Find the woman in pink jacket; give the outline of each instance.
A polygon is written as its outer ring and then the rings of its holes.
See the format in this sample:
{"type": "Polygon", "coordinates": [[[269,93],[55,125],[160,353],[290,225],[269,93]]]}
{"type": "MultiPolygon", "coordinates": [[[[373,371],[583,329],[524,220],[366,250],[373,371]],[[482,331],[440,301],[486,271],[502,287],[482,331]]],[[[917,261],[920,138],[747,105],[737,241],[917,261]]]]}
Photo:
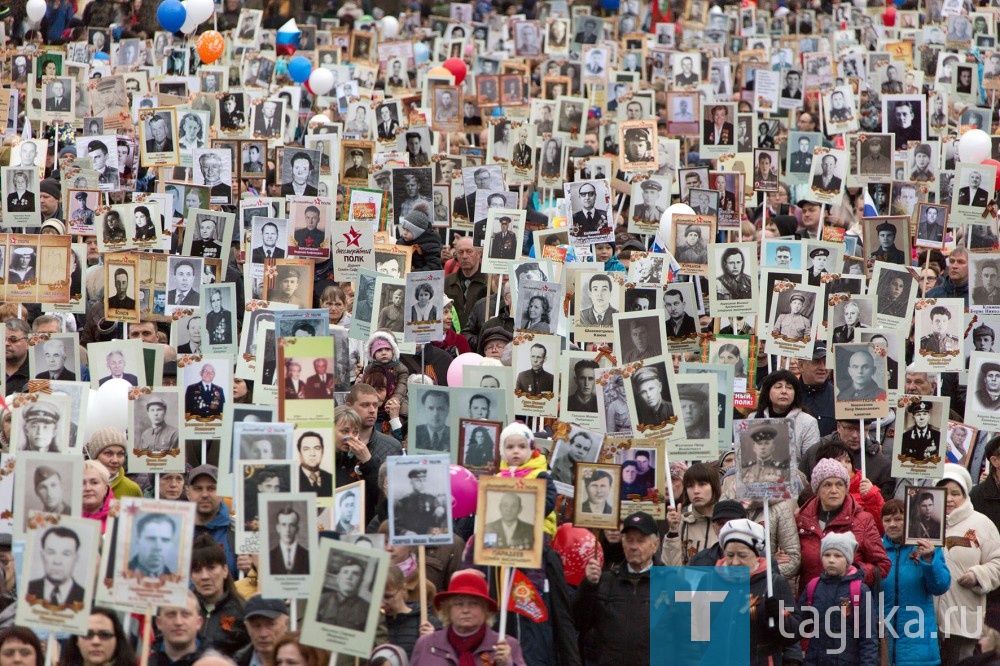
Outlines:
{"type": "Polygon", "coordinates": [[[430,633],[428,623],[422,627],[423,634],[416,644],[410,662],[412,666],[526,666],[518,642],[510,637],[502,639],[490,626],[498,610],[498,605],[489,595],[485,578],[479,571],[468,569],[456,573],[452,578],[446,592],[437,593],[434,598],[434,605],[445,627],[430,633]]]}

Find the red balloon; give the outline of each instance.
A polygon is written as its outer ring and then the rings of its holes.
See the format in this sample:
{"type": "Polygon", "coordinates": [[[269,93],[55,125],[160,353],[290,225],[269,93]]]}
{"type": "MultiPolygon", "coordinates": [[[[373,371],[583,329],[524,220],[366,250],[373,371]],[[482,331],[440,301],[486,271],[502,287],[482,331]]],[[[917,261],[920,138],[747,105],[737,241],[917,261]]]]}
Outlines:
{"type": "Polygon", "coordinates": [[[883,21],[884,26],[889,27],[893,27],[895,23],[896,19],[896,9],[893,5],[888,5],[882,15],[883,21]]]}
{"type": "Polygon", "coordinates": [[[467,67],[465,63],[462,59],[455,57],[450,57],[443,63],[443,67],[449,71],[455,78],[455,85],[461,85],[465,79],[467,74],[467,67]]]}
{"type": "Polygon", "coordinates": [[[603,567],[604,559],[603,549],[592,532],[586,529],[574,527],[570,522],[560,526],[552,542],[552,546],[560,556],[563,562],[566,579],[569,584],[575,586],[580,584],[585,575],[586,565],[594,556],[603,567]]]}
{"type": "Polygon", "coordinates": [[[1000,161],[993,159],[986,159],[980,163],[984,165],[994,166],[996,169],[995,192],[1000,188],[1000,161]]]}

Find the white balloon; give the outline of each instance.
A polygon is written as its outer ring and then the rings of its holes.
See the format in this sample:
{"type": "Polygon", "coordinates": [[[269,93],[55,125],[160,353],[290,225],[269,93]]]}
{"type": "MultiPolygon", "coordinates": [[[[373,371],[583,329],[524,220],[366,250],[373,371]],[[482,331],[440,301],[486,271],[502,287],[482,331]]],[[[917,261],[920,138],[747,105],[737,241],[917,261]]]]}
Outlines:
{"type": "Polygon", "coordinates": [[[192,34],[197,28],[200,23],[192,9],[191,3],[187,0],[182,0],[182,5],[184,5],[186,12],[186,17],[184,23],[181,28],[181,32],[186,35],[192,34]]]}
{"type": "Polygon", "coordinates": [[[974,129],[966,132],[959,138],[958,153],[960,161],[979,164],[991,157],[991,138],[987,133],[979,129],[974,129]]]}
{"type": "Polygon", "coordinates": [[[672,226],[672,216],[676,214],[690,215],[694,215],[695,211],[689,206],[683,203],[677,203],[668,207],[661,217],[659,228],[659,237],[664,242],[669,242],[672,226]]]}
{"type": "Polygon", "coordinates": [[[310,75],[308,81],[309,87],[315,95],[325,95],[333,88],[334,82],[334,77],[332,72],[324,68],[316,68],[310,75]]]}
{"type": "Polygon", "coordinates": [[[723,10],[718,6],[717,5],[713,5],[710,9],[710,14],[715,15],[719,15],[723,14],[723,10]]]}
{"type": "Polygon", "coordinates": [[[326,125],[332,123],[331,119],[325,114],[316,114],[308,120],[308,125],[310,128],[321,125],[326,125]]]}
{"type": "Polygon", "coordinates": [[[47,8],[45,0],[28,0],[28,1],[25,7],[27,15],[30,21],[37,24],[44,18],[47,8]]]}
{"type": "Polygon", "coordinates": [[[132,387],[127,380],[112,378],[99,387],[98,391],[92,391],[88,405],[87,426],[87,438],[99,429],[111,427],[126,431],[128,425],[128,393],[132,387]]]}
{"type": "Polygon", "coordinates": [[[211,0],[187,0],[187,9],[189,17],[193,14],[197,24],[203,23],[211,17],[214,11],[214,7],[211,0]]]}
{"type": "Polygon", "coordinates": [[[381,27],[383,39],[392,39],[398,35],[400,27],[398,19],[392,16],[386,16],[381,19],[381,27]]]}

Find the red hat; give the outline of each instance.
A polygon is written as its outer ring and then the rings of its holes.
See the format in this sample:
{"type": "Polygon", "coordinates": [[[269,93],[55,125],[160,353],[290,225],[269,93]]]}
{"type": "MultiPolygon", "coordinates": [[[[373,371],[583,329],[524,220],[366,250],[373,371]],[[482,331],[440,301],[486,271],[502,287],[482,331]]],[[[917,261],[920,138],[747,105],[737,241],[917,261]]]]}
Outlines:
{"type": "Polygon", "coordinates": [[[457,596],[469,596],[481,599],[486,602],[490,612],[498,612],[498,603],[489,595],[485,578],[479,571],[468,569],[455,573],[451,579],[447,591],[435,594],[433,601],[435,608],[439,609],[441,603],[449,598],[457,596]]]}

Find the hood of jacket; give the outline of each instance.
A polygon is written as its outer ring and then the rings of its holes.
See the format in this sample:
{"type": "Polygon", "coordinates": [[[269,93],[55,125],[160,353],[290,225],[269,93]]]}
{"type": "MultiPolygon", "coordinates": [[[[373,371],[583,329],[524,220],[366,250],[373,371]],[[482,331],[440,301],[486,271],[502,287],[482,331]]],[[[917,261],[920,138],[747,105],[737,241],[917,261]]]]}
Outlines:
{"type": "Polygon", "coordinates": [[[970,517],[975,510],[970,499],[967,497],[965,502],[960,506],[953,510],[950,514],[946,515],[946,523],[947,527],[951,527],[961,523],[970,517]]]}
{"type": "Polygon", "coordinates": [[[536,477],[539,473],[547,471],[548,467],[546,456],[536,449],[532,453],[532,455],[525,464],[520,466],[513,470],[505,460],[501,460],[498,476],[505,477],[527,477],[532,478],[536,477]]]}
{"type": "Polygon", "coordinates": [[[366,344],[365,349],[366,354],[369,359],[373,359],[372,348],[373,343],[378,340],[385,340],[390,346],[393,353],[392,362],[398,362],[400,353],[395,339],[392,333],[382,330],[375,330],[370,336],[366,344]]]}

